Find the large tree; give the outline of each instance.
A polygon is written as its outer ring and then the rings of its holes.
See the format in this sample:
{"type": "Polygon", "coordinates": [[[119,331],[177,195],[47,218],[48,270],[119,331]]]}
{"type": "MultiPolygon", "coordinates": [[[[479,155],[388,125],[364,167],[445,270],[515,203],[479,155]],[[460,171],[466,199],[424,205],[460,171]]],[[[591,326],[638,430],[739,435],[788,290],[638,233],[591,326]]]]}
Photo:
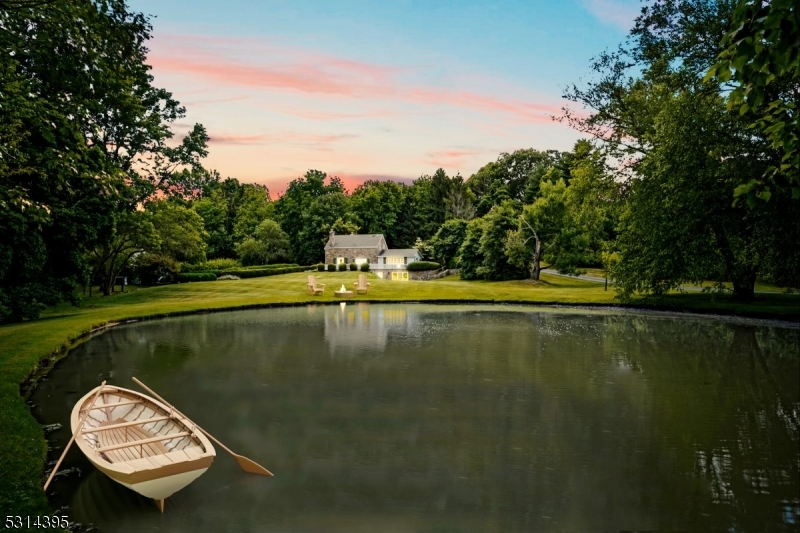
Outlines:
{"type": "Polygon", "coordinates": [[[399,224],[405,198],[404,186],[392,181],[368,181],[355,189],[350,198],[350,210],[356,220],[361,232],[369,234],[379,233],[384,235],[390,247],[397,247],[399,224]]]}
{"type": "Polygon", "coordinates": [[[755,278],[782,257],[785,265],[798,264],[794,256],[800,252],[776,244],[792,236],[792,213],[796,211],[795,199],[765,207],[764,202],[747,208],[732,207],[736,187],[758,179],[781,158],[762,132],[748,128],[748,119],[725,109],[728,87],[716,81],[703,81],[706,72],[716,61],[733,16],[734,2],[705,0],[661,0],[646,6],[638,17],[627,44],[616,52],[602,54],[593,66],[598,77],[583,88],[573,87],[566,96],[592,110],[588,117],[565,111],[565,119],[578,129],[597,138],[606,152],[618,161],[617,179],[630,189],[620,238],[619,263],[615,271],[621,296],[628,297],[634,292],[659,294],[682,283],[707,279],[732,282],[735,297],[753,298],[755,278]]]}
{"type": "Polygon", "coordinates": [[[205,154],[206,131],[199,125],[177,147],[168,144],[172,134],[168,124],[183,115],[183,110],[167,91],[153,87],[146,56],[151,27],[145,16],[128,10],[123,0],[15,3],[15,9],[0,9],[0,94],[0,229],[0,320],[34,318],[43,305],[76,298],[76,288],[83,283],[89,270],[85,250],[97,246],[113,246],[114,235],[140,202],[159,190],[166,193],[185,190],[200,179],[199,158],[205,154]]]}

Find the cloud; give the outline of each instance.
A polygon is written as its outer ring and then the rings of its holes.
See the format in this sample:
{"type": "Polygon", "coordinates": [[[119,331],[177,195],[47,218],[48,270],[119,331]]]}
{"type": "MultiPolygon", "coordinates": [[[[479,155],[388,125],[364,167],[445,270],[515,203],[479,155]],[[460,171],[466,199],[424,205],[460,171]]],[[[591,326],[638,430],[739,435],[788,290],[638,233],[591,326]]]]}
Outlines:
{"type": "Polygon", "coordinates": [[[313,134],[294,132],[283,132],[279,133],[250,135],[232,134],[222,134],[210,135],[209,144],[261,144],[284,143],[295,144],[314,147],[351,139],[358,138],[360,135],[352,134],[313,134]]]}
{"type": "Polygon", "coordinates": [[[626,31],[632,28],[635,18],[640,14],[640,10],[634,5],[618,0],[581,0],[582,6],[599,20],[604,23],[616,26],[626,31]]]}
{"type": "MultiPolygon", "coordinates": [[[[499,95],[485,94],[466,89],[445,89],[409,81],[406,75],[414,74],[414,79],[425,79],[425,70],[373,64],[286,48],[257,51],[258,60],[243,61],[241,50],[246,50],[253,56],[253,43],[243,40],[233,47],[234,39],[213,40],[200,43],[193,37],[171,36],[168,47],[156,46],[147,59],[156,71],[207,79],[217,84],[230,87],[241,87],[306,95],[313,97],[328,97],[360,102],[368,100],[454,107],[492,115],[500,114],[517,121],[531,123],[546,123],[551,121],[551,115],[559,114],[559,105],[499,95]],[[270,58],[281,58],[282,62],[270,62],[270,58]]],[[[305,111],[308,118],[319,120],[335,120],[343,118],[364,118],[358,114],[305,111]]],[[[368,113],[363,116],[375,116],[368,113]]]]}

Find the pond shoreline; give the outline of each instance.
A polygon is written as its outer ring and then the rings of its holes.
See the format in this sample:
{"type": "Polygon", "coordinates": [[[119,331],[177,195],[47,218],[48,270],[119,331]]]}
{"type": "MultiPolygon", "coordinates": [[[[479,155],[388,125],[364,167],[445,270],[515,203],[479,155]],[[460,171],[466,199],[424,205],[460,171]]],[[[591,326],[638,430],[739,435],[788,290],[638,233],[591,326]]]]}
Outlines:
{"type": "MultiPolygon", "coordinates": [[[[90,317],[96,314],[91,306],[84,316],[67,314],[16,325],[18,350],[0,365],[6,370],[5,392],[0,392],[5,398],[6,413],[0,416],[0,423],[8,429],[8,436],[0,447],[0,466],[3,471],[11,473],[7,481],[0,482],[0,504],[15,514],[32,514],[49,512],[49,505],[40,485],[46,463],[47,443],[41,427],[33,417],[26,399],[39,381],[72,349],[89,338],[119,324],[195,314],[314,305],[340,305],[340,300],[314,300],[309,297],[277,295],[273,301],[248,304],[226,303],[212,307],[190,308],[192,300],[183,300],[170,311],[149,313],[135,307],[124,308],[122,302],[110,309],[96,309],[109,317],[108,321],[98,322],[90,317]],[[62,332],[47,326],[61,326],[62,332]]],[[[511,298],[425,298],[403,298],[398,294],[383,298],[357,298],[342,300],[347,303],[396,304],[426,303],[442,305],[485,304],[584,310],[659,313],[674,317],[695,316],[718,320],[742,320],[753,323],[792,327],[800,326],[800,320],[788,320],[785,314],[763,310],[751,311],[738,309],[732,305],[710,308],[639,303],[633,304],[613,304],[609,302],[560,301],[548,299],[546,294],[538,294],[540,301],[511,298]]],[[[425,288],[433,288],[443,282],[425,282],[425,288]]],[[[217,282],[191,284],[198,288],[217,282]]],[[[278,282],[280,277],[270,279],[270,284],[278,282]]],[[[4,340],[14,340],[12,334],[5,336],[4,340]]]]}

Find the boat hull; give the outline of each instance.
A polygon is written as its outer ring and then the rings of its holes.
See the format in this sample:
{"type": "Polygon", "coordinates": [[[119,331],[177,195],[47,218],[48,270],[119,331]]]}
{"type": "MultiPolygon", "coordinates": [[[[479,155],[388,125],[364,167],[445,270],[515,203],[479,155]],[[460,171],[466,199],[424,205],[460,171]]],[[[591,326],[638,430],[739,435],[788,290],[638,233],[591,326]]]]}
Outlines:
{"type": "Polygon", "coordinates": [[[193,422],[172,412],[170,408],[144,394],[118,387],[106,386],[103,392],[104,399],[96,401],[90,410],[92,414],[79,429],[82,409],[94,396],[94,391],[90,391],[74,407],[71,419],[73,433],[82,435],[74,441],[94,466],[114,481],[146,497],[161,501],[182,489],[203,474],[211,465],[215,456],[213,446],[203,434],[194,430],[193,422]],[[104,432],[108,439],[101,442],[97,436],[104,432]],[[171,443],[167,446],[159,446],[160,442],[171,443]],[[130,432],[131,440],[126,440],[130,432]]]}

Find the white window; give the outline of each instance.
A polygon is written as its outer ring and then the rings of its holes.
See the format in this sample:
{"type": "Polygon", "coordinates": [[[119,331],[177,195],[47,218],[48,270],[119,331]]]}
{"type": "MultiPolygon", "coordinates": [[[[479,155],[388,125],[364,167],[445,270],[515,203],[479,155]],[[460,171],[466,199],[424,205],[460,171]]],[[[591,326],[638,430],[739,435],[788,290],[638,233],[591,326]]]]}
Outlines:
{"type": "Polygon", "coordinates": [[[404,257],[389,257],[388,259],[388,263],[391,264],[397,265],[398,264],[404,264],[405,262],[404,257]]]}
{"type": "Polygon", "coordinates": [[[345,263],[345,258],[343,257],[336,257],[335,260],[335,264],[338,265],[345,263]]]}
{"type": "Polygon", "coordinates": [[[392,275],[392,280],[403,281],[407,281],[409,280],[408,273],[407,271],[398,272],[396,271],[391,273],[392,275]]]}
{"type": "Polygon", "coordinates": [[[354,261],[356,263],[354,264],[360,265],[366,263],[367,263],[367,259],[363,257],[356,257],[354,261]]]}

